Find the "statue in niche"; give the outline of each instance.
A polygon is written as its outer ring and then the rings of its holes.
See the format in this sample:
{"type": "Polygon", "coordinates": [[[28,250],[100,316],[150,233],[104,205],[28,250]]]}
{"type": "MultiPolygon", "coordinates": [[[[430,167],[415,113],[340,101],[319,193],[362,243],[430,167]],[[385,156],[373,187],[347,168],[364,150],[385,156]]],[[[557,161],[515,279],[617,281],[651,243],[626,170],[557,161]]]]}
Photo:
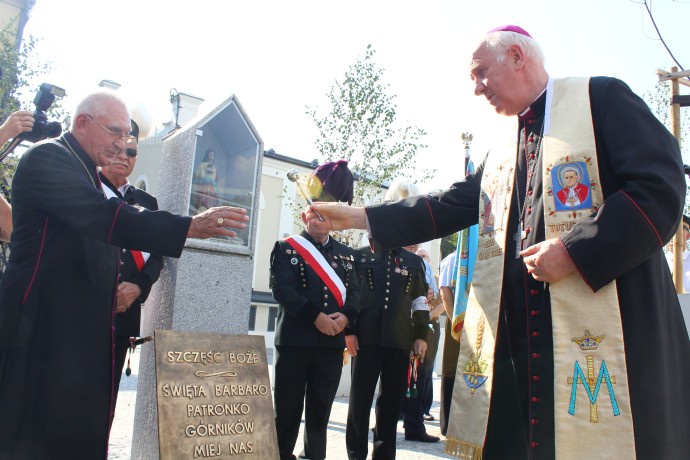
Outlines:
{"type": "Polygon", "coordinates": [[[193,180],[193,205],[196,209],[196,212],[201,212],[211,207],[217,206],[218,180],[218,176],[217,169],[215,165],[215,151],[210,147],[206,152],[201,162],[195,170],[193,180]]]}

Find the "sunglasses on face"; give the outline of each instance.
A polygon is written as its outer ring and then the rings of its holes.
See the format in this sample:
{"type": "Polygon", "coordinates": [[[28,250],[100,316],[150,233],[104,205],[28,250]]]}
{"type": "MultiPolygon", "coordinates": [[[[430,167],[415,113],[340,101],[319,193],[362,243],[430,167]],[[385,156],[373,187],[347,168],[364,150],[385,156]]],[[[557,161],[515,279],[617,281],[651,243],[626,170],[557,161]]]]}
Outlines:
{"type": "Polygon", "coordinates": [[[137,157],[138,153],[137,149],[131,148],[127,148],[126,147],[125,152],[128,157],[133,158],[137,157]]]}

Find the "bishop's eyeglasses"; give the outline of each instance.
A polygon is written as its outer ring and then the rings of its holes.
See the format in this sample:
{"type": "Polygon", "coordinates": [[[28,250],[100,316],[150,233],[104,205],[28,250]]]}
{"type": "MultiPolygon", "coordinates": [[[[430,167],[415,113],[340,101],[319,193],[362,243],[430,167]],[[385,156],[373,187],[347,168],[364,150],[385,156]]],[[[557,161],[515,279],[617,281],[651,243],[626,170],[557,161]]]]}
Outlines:
{"type": "Polygon", "coordinates": [[[131,132],[125,132],[118,127],[107,127],[98,121],[90,114],[84,114],[88,117],[102,128],[115,140],[120,138],[124,138],[127,144],[133,142],[135,138],[131,134],[131,132]]]}

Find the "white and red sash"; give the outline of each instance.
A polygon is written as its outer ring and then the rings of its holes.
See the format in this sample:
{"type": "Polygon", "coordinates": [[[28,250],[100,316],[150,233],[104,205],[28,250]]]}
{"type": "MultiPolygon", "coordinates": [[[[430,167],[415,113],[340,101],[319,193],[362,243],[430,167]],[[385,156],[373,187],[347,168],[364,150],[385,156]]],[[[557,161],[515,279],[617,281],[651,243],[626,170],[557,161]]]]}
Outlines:
{"type": "Polygon", "coordinates": [[[331,266],[324,257],[309,240],[299,235],[294,235],[284,239],[312,268],[333,294],[340,308],[342,308],[346,299],[346,289],[342,281],[331,266]]]}
{"type": "MultiPolygon", "coordinates": [[[[137,267],[138,271],[141,271],[146,263],[150,256],[150,253],[136,250],[130,250],[134,261],[137,267]]],[[[115,197],[120,198],[115,192],[102,182],[101,181],[101,186],[104,192],[105,196],[109,199],[115,197]]]]}

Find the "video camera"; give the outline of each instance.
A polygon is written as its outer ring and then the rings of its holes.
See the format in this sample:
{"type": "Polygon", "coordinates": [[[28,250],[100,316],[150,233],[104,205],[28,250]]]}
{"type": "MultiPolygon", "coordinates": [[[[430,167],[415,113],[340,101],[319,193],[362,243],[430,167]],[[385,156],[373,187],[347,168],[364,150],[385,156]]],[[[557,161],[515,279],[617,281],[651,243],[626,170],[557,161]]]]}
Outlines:
{"type": "Polygon", "coordinates": [[[56,97],[65,97],[65,90],[50,84],[44,83],[40,85],[39,90],[35,97],[34,102],[36,109],[33,114],[34,120],[34,125],[32,131],[20,134],[19,138],[30,142],[37,142],[49,137],[53,138],[59,136],[62,132],[62,125],[58,122],[48,122],[46,112],[50,108],[56,97]]]}

